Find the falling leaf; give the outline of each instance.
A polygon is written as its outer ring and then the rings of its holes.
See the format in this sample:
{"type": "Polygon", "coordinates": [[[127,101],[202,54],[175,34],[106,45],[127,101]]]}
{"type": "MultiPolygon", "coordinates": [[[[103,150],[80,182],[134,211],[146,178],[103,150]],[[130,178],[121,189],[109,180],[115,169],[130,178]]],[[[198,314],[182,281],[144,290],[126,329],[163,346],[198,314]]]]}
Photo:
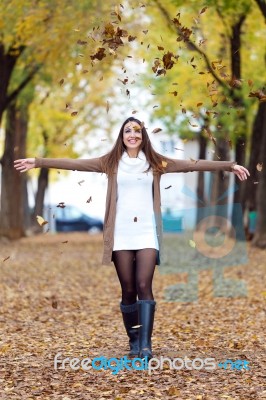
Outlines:
{"type": "Polygon", "coordinates": [[[137,222],[137,217],[134,217],[134,222],[137,222]]]}
{"type": "Polygon", "coordinates": [[[143,30],[143,33],[146,35],[148,32],[148,30],[143,30]]]}
{"type": "Polygon", "coordinates": [[[176,58],[178,57],[175,57],[173,53],[168,51],[166,54],[165,53],[162,60],[163,62],[165,70],[166,69],[171,69],[173,67],[174,63],[173,58],[177,59],[176,58]]]}
{"type": "Polygon", "coordinates": [[[64,244],[68,243],[68,240],[64,240],[66,241],[62,241],[62,244],[64,244]]]}
{"type": "Polygon", "coordinates": [[[107,49],[100,47],[102,48],[98,48],[95,54],[94,54],[90,56],[91,60],[95,60],[96,59],[101,61],[105,56],[106,58],[105,50],[107,49]]]}
{"type": "Polygon", "coordinates": [[[184,149],[176,148],[174,148],[175,150],[184,151],[184,149]]]}
{"type": "Polygon", "coordinates": [[[48,224],[48,220],[47,222],[42,216],[38,216],[38,214],[36,217],[37,221],[40,226],[44,226],[44,225],[48,224]]]}
{"type": "Polygon", "coordinates": [[[106,111],[108,114],[109,110],[109,102],[107,99],[106,106],[106,111]]]}
{"type": "Polygon", "coordinates": [[[82,185],[85,181],[86,180],[82,180],[77,183],[80,185],[82,185]]]}
{"type": "Polygon", "coordinates": [[[64,202],[59,202],[59,204],[55,207],[64,208],[66,207],[64,202]]]}
{"type": "Polygon", "coordinates": [[[139,111],[134,110],[133,109],[132,114],[135,114],[139,111]]]}
{"type": "Polygon", "coordinates": [[[172,185],[167,186],[169,187],[165,187],[165,189],[168,189],[172,187],[172,185]]]}
{"type": "Polygon", "coordinates": [[[240,88],[242,85],[242,80],[234,78],[232,79],[228,82],[229,84],[232,88],[235,87],[240,88]]]}
{"type": "Polygon", "coordinates": [[[185,114],[186,113],[186,109],[184,108],[182,108],[182,113],[185,114]]]}
{"type": "Polygon", "coordinates": [[[78,40],[77,43],[77,44],[82,45],[86,45],[87,43],[87,41],[78,40]]]}
{"type": "Polygon", "coordinates": [[[207,6],[205,7],[204,7],[200,10],[199,15],[203,14],[204,13],[205,13],[208,8],[207,6]]]}
{"type": "Polygon", "coordinates": [[[71,113],[71,116],[76,116],[78,113],[78,111],[75,111],[71,113]]]}
{"type": "Polygon", "coordinates": [[[64,82],[64,79],[61,79],[59,82],[60,86],[62,86],[64,82]]]}
{"type": "Polygon", "coordinates": [[[161,46],[157,46],[157,47],[159,51],[163,51],[164,49],[165,48],[161,46]]]}
{"type": "Polygon", "coordinates": [[[204,103],[200,102],[198,104],[197,102],[197,107],[199,107],[204,103]]]}
{"type": "Polygon", "coordinates": [[[7,257],[3,259],[3,262],[8,261],[6,260],[10,259],[10,256],[7,256],[7,257]]]}
{"type": "Polygon", "coordinates": [[[156,128],[154,129],[153,129],[152,133],[157,133],[163,130],[160,128],[156,128]]]}
{"type": "Polygon", "coordinates": [[[249,97],[256,97],[258,98],[260,102],[265,102],[266,100],[266,95],[262,90],[258,90],[256,91],[250,92],[248,96],[249,97]]]}
{"type": "Polygon", "coordinates": [[[249,87],[253,86],[253,81],[252,80],[248,80],[248,83],[249,87]]]}
{"type": "Polygon", "coordinates": [[[88,200],[87,199],[86,203],[90,203],[92,200],[92,196],[90,196],[88,200]]]}
{"type": "Polygon", "coordinates": [[[197,247],[196,246],[196,243],[192,240],[189,240],[189,245],[193,248],[197,247]]]}
{"type": "Polygon", "coordinates": [[[136,36],[133,36],[129,35],[128,37],[128,41],[131,42],[135,40],[136,38],[136,36]]]}
{"type": "Polygon", "coordinates": [[[258,163],[256,166],[256,168],[259,172],[262,171],[263,165],[263,163],[258,163]]]}
{"type": "Polygon", "coordinates": [[[189,120],[188,122],[191,127],[198,127],[198,125],[194,124],[192,124],[189,120]]]}

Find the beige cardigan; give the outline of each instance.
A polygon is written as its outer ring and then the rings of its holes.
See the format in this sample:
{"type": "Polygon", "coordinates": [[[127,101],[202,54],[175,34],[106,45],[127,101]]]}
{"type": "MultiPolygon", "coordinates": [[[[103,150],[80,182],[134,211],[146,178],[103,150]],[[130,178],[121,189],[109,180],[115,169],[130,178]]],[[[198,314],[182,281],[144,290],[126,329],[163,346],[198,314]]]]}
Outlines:
{"type": "MultiPolygon", "coordinates": [[[[106,200],[106,205],[104,221],[103,236],[104,243],[103,252],[102,264],[106,265],[112,263],[112,253],[114,238],[114,231],[116,211],[117,185],[117,169],[113,176],[108,176],[108,182],[106,200]]],[[[198,160],[196,161],[188,160],[168,159],[164,164],[164,173],[186,172],[199,171],[231,171],[236,162],[224,161],[216,161],[198,160]]],[[[88,159],[62,159],[36,158],[36,168],[51,168],[82,171],[103,173],[101,160],[104,156],[88,159]]],[[[162,173],[154,172],[153,175],[153,203],[156,225],[156,232],[159,244],[159,252],[158,252],[156,264],[160,266],[160,251],[162,248],[162,221],[161,212],[160,181],[162,173]]]]}

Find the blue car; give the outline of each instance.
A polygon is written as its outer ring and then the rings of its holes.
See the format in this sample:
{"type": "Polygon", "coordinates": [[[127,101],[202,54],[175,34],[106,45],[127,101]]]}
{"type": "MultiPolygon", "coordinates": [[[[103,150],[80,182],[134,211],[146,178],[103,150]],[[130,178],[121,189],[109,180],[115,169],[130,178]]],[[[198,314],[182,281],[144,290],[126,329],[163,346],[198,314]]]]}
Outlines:
{"type": "Polygon", "coordinates": [[[92,233],[99,232],[103,231],[103,223],[100,219],[91,217],[84,213],[76,207],[71,205],[64,206],[64,204],[60,202],[59,206],[53,207],[53,211],[55,220],[55,228],[57,232],[85,231],[92,233]]]}

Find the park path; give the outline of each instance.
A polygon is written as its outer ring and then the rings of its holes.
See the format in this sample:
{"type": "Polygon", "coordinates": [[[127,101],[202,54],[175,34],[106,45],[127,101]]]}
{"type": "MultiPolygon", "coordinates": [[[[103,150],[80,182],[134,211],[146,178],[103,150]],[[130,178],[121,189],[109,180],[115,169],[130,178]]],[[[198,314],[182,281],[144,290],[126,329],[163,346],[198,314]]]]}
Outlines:
{"type": "Polygon", "coordinates": [[[157,303],[153,340],[154,357],[185,358],[214,358],[218,361],[241,359],[248,361],[249,370],[243,368],[239,370],[220,367],[210,371],[203,369],[170,369],[165,363],[164,368],[151,371],[122,370],[115,374],[110,369],[92,370],[54,369],[54,357],[59,352],[64,357],[92,358],[101,356],[120,358],[127,354],[127,341],[119,309],[120,289],[113,265],[101,266],[102,236],[74,233],[50,235],[45,234],[12,242],[1,239],[0,247],[0,399],[39,399],[43,400],[96,399],[132,399],[233,400],[266,399],[265,376],[265,311],[266,289],[265,285],[266,251],[255,249],[248,245],[249,264],[225,270],[226,277],[245,280],[248,288],[248,296],[236,298],[214,298],[212,291],[212,271],[200,271],[199,298],[196,302],[169,302],[165,300],[164,289],[177,281],[185,282],[185,274],[162,274],[156,269],[153,289],[157,303]]]}

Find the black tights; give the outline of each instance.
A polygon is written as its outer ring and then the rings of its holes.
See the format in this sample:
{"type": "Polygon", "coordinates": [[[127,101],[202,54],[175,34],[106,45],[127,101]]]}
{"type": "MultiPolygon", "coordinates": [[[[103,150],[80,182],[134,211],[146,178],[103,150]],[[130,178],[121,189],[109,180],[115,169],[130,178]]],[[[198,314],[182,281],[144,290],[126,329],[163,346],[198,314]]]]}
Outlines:
{"type": "Polygon", "coordinates": [[[152,283],[156,262],[156,256],[157,252],[156,249],[150,248],[144,248],[146,249],[134,250],[121,250],[113,251],[113,260],[121,286],[122,292],[122,304],[128,305],[136,302],[138,296],[138,300],[154,300],[152,290],[152,283]]]}

